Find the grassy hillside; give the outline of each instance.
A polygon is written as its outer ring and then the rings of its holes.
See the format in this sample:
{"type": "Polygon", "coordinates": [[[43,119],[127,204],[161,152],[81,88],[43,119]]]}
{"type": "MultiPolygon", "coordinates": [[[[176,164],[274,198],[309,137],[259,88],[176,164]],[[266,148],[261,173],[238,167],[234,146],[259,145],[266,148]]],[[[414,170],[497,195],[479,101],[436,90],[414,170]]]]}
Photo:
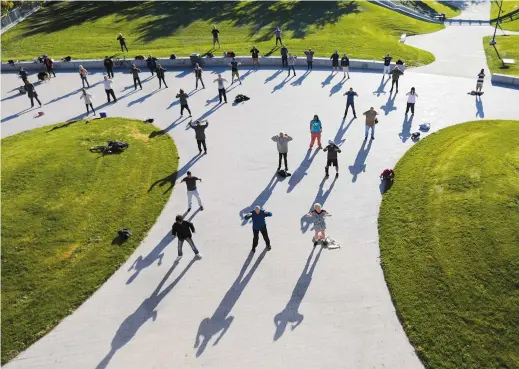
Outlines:
{"type": "MultiPolygon", "coordinates": [[[[515,10],[519,9],[519,1],[515,0],[506,0],[502,2],[502,10],[501,15],[505,15],[515,10]]],[[[502,29],[513,31],[519,31],[519,13],[512,18],[515,20],[510,21],[506,19],[501,25],[502,29]]],[[[499,5],[501,2],[492,1],[490,18],[492,19],[497,17],[499,12],[499,5]]]]}
{"type": "Polygon", "coordinates": [[[503,58],[510,58],[516,60],[516,64],[506,65],[506,69],[502,67],[502,63],[496,53],[494,47],[490,46],[489,43],[492,38],[491,36],[484,37],[483,41],[488,65],[491,72],[494,73],[505,74],[519,76],[519,35],[512,35],[508,36],[496,36],[496,47],[502,59],[503,58]]]}

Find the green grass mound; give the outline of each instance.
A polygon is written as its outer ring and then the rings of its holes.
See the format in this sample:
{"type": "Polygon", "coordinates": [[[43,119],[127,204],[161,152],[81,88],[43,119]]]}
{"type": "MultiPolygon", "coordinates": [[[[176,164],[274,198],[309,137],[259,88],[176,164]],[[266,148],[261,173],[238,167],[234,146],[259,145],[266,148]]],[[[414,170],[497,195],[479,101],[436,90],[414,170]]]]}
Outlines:
{"type": "MultiPolygon", "coordinates": [[[[222,2],[135,2],[131,1],[109,2],[52,2],[1,36],[2,46],[2,60],[14,59],[29,60],[45,52],[55,59],[69,55],[76,59],[87,58],[100,58],[120,52],[117,34],[121,31],[126,37],[129,50],[128,57],[132,59],[138,55],[168,56],[173,52],[178,56],[187,56],[194,52],[204,53],[212,48],[211,30],[213,25],[219,26],[222,48],[214,52],[219,57],[223,51],[233,50],[239,55],[248,55],[252,45],[256,45],[264,56],[274,47],[274,29],[281,25],[283,39],[290,51],[302,56],[303,49],[313,48],[318,56],[330,57],[334,50],[348,53],[351,58],[381,59],[388,51],[411,66],[427,64],[435,60],[431,53],[397,42],[403,32],[409,35],[432,32],[442,29],[443,25],[420,21],[367,2],[345,1],[222,2]]],[[[281,55],[278,49],[274,55],[281,55]]]]}
{"type": "Polygon", "coordinates": [[[440,14],[444,13],[447,18],[451,18],[457,16],[461,14],[461,10],[455,6],[450,4],[447,2],[442,2],[434,0],[423,0],[422,2],[426,5],[428,6],[438,13],[440,14]]]}
{"type": "Polygon", "coordinates": [[[493,46],[488,45],[492,38],[491,36],[484,37],[483,41],[488,65],[491,72],[495,73],[519,76],[519,35],[509,35],[507,36],[496,36],[496,47],[502,59],[503,58],[508,58],[515,59],[516,64],[511,64],[504,67],[493,46]]]}
{"type": "MultiPolygon", "coordinates": [[[[493,19],[497,18],[499,11],[499,7],[502,3],[501,17],[512,12],[519,9],[519,1],[515,0],[507,0],[503,1],[499,0],[500,1],[492,1],[491,6],[491,13],[490,18],[493,19]]],[[[519,15],[515,14],[511,21],[509,18],[505,18],[501,24],[501,27],[506,30],[513,31],[519,31],[519,15]]]]}
{"type": "Polygon", "coordinates": [[[120,118],[98,120],[84,121],[41,128],[8,137],[1,141],[2,249],[2,333],[2,364],[9,360],[45,334],[81,304],[127,259],[147,233],[162,210],[171,192],[164,193],[164,188],[158,187],[148,192],[153,182],[170,175],[178,169],[177,147],[167,134],[148,139],[155,127],[140,121],[120,118]],[[89,152],[89,148],[116,139],[130,143],[128,150],[118,155],[103,155],[89,152]],[[121,228],[129,228],[133,234],[124,244],[111,244],[121,228]]]}
{"type": "Polygon", "coordinates": [[[395,169],[396,177],[393,187],[384,195],[379,218],[379,230],[382,267],[398,314],[410,340],[427,368],[446,369],[477,368],[519,368],[519,121],[477,121],[463,124],[444,129],[426,138],[410,150],[398,163],[395,169]]]}

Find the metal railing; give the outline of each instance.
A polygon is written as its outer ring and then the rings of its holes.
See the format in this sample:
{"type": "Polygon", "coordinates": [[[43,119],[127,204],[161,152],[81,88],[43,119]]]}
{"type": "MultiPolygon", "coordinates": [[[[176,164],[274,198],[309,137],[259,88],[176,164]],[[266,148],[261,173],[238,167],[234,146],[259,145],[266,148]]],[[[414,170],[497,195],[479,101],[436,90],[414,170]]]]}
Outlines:
{"type": "Polygon", "coordinates": [[[5,15],[1,17],[1,33],[5,32],[15,25],[23,20],[28,16],[35,12],[38,8],[39,10],[40,4],[22,4],[22,5],[11,10],[5,15]]]}

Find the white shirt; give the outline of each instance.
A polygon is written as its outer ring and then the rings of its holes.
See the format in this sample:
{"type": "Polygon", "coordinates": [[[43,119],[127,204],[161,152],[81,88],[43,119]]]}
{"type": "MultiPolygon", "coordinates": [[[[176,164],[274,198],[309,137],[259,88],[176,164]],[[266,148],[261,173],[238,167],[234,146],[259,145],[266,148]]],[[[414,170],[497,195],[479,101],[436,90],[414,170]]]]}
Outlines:
{"type": "Polygon", "coordinates": [[[224,89],[224,81],[226,81],[226,79],[222,78],[218,78],[214,81],[218,82],[218,89],[224,89]]]}
{"type": "Polygon", "coordinates": [[[407,102],[410,103],[415,103],[416,101],[416,97],[417,97],[419,96],[415,93],[416,94],[411,94],[409,91],[407,94],[408,98],[407,102]]]}
{"type": "Polygon", "coordinates": [[[288,59],[289,63],[291,66],[295,66],[295,62],[297,57],[292,55],[293,56],[289,56],[288,59]]]}
{"type": "Polygon", "coordinates": [[[109,79],[105,80],[103,80],[103,83],[106,91],[107,90],[112,89],[113,81],[109,79]]]}
{"type": "Polygon", "coordinates": [[[85,93],[87,94],[82,94],[80,97],[80,99],[84,99],[85,100],[85,104],[92,104],[92,95],[89,93],[85,93]]]}

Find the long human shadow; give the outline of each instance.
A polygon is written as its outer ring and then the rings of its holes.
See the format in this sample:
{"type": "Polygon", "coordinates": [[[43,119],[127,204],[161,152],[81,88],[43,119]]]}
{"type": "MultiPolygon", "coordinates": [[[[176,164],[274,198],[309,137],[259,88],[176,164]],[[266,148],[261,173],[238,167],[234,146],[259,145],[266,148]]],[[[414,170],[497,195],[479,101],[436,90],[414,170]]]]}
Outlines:
{"type": "Polygon", "coordinates": [[[385,87],[389,80],[389,78],[387,79],[383,78],[386,76],[383,74],[379,85],[376,91],[373,92],[374,96],[376,93],[377,97],[381,95],[382,94],[386,95],[385,87]]]}
{"type": "Polygon", "coordinates": [[[280,69],[276,71],[272,74],[272,75],[266,78],[264,84],[265,84],[273,80],[283,72],[283,71],[284,70],[280,69]]]}
{"type": "Polygon", "coordinates": [[[300,86],[310,73],[312,71],[308,70],[307,70],[296,80],[291,83],[292,86],[300,86]]]}
{"type": "Polygon", "coordinates": [[[143,96],[135,100],[128,103],[128,107],[129,107],[138,103],[141,103],[145,101],[146,99],[159,92],[163,90],[158,88],[156,89],[150,93],[143,96]]]}
{"type": "MultiPolygon", "coordinates": [[[[324,205],[332,191],[336,181],[337,177],[334,178],[331,184],[328,189],[324,192],[324,185],[327,179],[328,178],[324,177],[321,182],[317,193],[312,203],[311,203],[309,211],[313,210],[313,205],[318,202],[321,206],[325,206],[324,205]]],[[[306,233],[312,223],[312,218],[307,216],[306,213],[301,217],[300,222],[301,232],[306,233]]]]}
{"type": "Polygon", "coordinates": [[[415,115],[411,115],[409,118],[408,115],[405,115],[404,120],[402,126],[402,132],[399,133],[399,136],[402,141],[402,142],[406,142],[411,136],[411,131],[412,123],[414,116],[415,115]]]}
{"type": "Polygon", "coordinates": [[[347,131],[355,118],[352,118],[348,124],[349,125],[344,126],[345,120],[346,119],[343,119],[339,128],[337,132],[333,141],[339,146],[341,146],[345,141],[344,136],[347,131]]]}
{"type": "Polygon", "coordinates": [[[291,79],[295,77],[293,74],[290,76],[286,76],[284,80],[274,87],[271,93],[274,93],[279,90],[283,88],[291,79]]]}
{"type": "MultiPolygon", "coordinates": [[[[7,100],[8,100],[21,96],[26,96],[26,94],[24,94],[17,92],[17,93],[2,99],[1,98],[1,102],[3,102],[7,100]]],[[[14,89],[17,91],[18,91],[18,88],[14,89]]]]}
{"type": "MultiPolygon", "coordinates": [[[[114,102],[113,100],[110,102],[104,102],[103,104],[96,106],[96,111],[100,111],[100,109],[113,104],[116,104],[127,97],[132,95],[138,91],[134,90],[129,92],[121,96],[117,97],[117,102],[114,102]]],[[[80,117],[84,115],[85,114],[82,114],[77,117],[80,117]]],[[[74,118],[70,118],[73,119],[79,119],[76,117],[74,118]]]]}
{"type": "Polygon", "coordinates": [[[81,91],[82,88],[79,88],[79,89],[72,91],[67,94],[61,96],[53,99],[44,104],[45,105],[49,105],[53,103],[69,97],[74,95],[81,91]]]}
{"type": "Polygon", "coordinates": [[[475,100],[476,108],[476,117],[484,118],[485,115],[484,114],[483,104],[481,98],[481,96],[476,96],[475,100]]]}
{"type": "Polygon", "coordinates": [[[356,182],[357,178],[360,173],[365,172],[366,166],[365,161],[369,153],[372,144],[372,140],[370,140],[366,148],[366,140],[364,140],[356,156],[354,164],[349,166],[350,173],[352,174],[352,182],[356,182]]]}
{"type": "Polygon", "coordinates": [[[336,84],[331,88],[329,96],[330,97],[341,90],[344,84],[347,80],[346,78],[343,78],[336,84]]]}
{"type": "Polygon", "coordinates": [[[37,107],[29,107],[17,113],[11,115],[2,119],[0,122],[3,123],[16,118],[29,112],[35,110],[39,108],[37,107]]]}
{"type": "Polygon", "coordinates": [[[384,111],[385,115],[387,115],[392,111],[398,109],[394,106],[394,102],[396,97],[396,93],[394,94],[390,93],[389,97],[384,106],[383,104],[380,108],[384,111]]]}
{"type": "Polygon", "coordinates": [[[311,283],[313,274],[323,249],[321,246],[312,263],[312,259],[315,251],[315,246],[308,257],[304,268],[292,292],[290,299],[285,307],[282,311],[275,315],[274,322],[276,329],[274,335],[274,341],[277,341],[284,333],[289,323],[292,323],[291,329],[292,331],[300,325],[305,317],[298,311],[311,283]]]}
{"type": "Polygon", "coordinates": [[[335,73],[332,71],[322,83],[321,81],[322,88],[323,88],[330,84],[333,79],[337,73],[335,73]]]}
{"type": "Polygon", "coordinates": [[[249,69],[247,72],[242,75],[240,75],[240,79],[243,83],[243,80],[256,71],[252,69],[249,69]]]}
{"type": "Polygon", "coordinates": [[[243,219],[246,214],[254,210],[254,206],[259,206],[263,208],[266,203],[270,197],[277,183],[281,181],[276,172],[270,180],[266,187],[262,191],[250,205],[240,210],[239,215],[242,220],[241,226],[243,226],[252,221],[251,220],[243,219]]]}
{"type": "Polygon", "coordinates": [[[226,293],[219,305],[216,309],[211,317],[203,319],[198,330],[195,341],[194,348],[198,348],[196,355],[197,358],[203,353],[213,336],[219,334],[213,345],[217,345],[229,328],[235,317],[230,315],[233,308],[239,299],[241,295],[262,261],[266,255],[267,249],[264,249],[256,260],[252,267],[246,275],[245,273],[253,258],[254,254],[251,250],[240,271],[238,276],[226,293]]]}
{"type": "Polygon", "coordinates": [[[311,150],[308,150],[305,156],[300,164],[296,170],[292,174],[289,179],[288,184],[287,193],[292,192],[295,188],[302,180],[307,174],[307,171],[315,158],[319,151],[317,148],[311,155],[311,150]]]}
{"type": "Polygon", "coordinates": [[[148,190],[150,192],[157,186],[161,187],[168,186],[163,193],[164,194],[172,190],[175,185],[176,180],[180,177],[186,174],[189,169],[199,160],[202,158],[202,155],[197,154],[188,161],[181,169],[174,172],[170,175],[156,181],[152,184],[148,190]]]}
{"type": "Polygon", "coordinates": [[[157,136],[163,135],[165,134],[179,125],[184,121],[190,118],[188,117],[179,117],[174,121],[167,127],[161,130],[154,131],[150,133],[149,138],[153,138],[157,136]]]}
{"type": "Polygon", "coordinates": [[[202,120],[205,119],[209,116],[215,112],[223,106],[223,104],[217,104],[219,105],[215,105],[210,109],[201,115],[198,119],[198,120],[202,120]]]}
{"type": "Polygon", "coordinates": [[[157,306],[172,289],[178,284],[198,258],[194,257],[174,281],[161,291],[162,288],[176,267],[178,266],[179,262],[175,261],[162,280],[149,297],[144,300],[134,313],[127,317],[121,324],[111,342],[111,349],[96,367],[96,369],[105,369],[108,365],[116,352],[126,345],[134,337],[137,332],[150,318],[155,321],[157,317],[157,306]]]}

